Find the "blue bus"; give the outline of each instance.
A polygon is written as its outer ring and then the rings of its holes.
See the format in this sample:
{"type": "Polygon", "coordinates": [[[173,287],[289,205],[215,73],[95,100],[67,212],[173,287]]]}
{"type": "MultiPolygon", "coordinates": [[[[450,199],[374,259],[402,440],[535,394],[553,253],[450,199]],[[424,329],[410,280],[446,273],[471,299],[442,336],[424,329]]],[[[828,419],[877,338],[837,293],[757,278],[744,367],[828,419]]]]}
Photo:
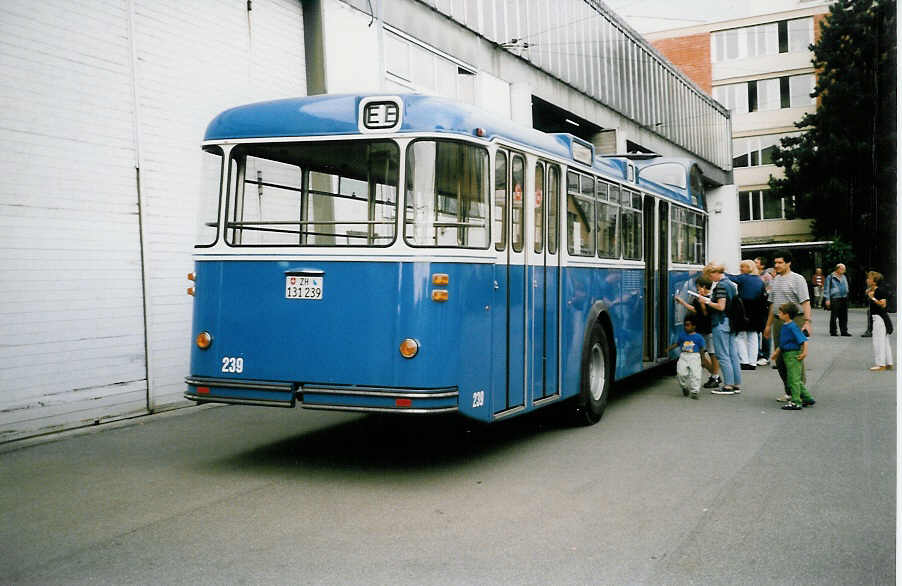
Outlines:
{"type": "Polygon", "coordinates": [[[347,411],[420,414],[456,413],[488,423],[557,403],[580,423],[595,424],[604,410],[612,383],[673,359],[665,352],[681,328],[672,298],[701,270],[706,254],[707,215],[701,170],[689,159],[598,157],[592,144],[569,134],[549,134],[514,124],[476,108],[433,96],[401,95],[322,95],[244,105],[222,112],[208,126],[203,144],[211,174],[211,196],[202,207],[201,230],[194,257],[193,347],[185,397],[199,403],[228,403],[347,411]]]}

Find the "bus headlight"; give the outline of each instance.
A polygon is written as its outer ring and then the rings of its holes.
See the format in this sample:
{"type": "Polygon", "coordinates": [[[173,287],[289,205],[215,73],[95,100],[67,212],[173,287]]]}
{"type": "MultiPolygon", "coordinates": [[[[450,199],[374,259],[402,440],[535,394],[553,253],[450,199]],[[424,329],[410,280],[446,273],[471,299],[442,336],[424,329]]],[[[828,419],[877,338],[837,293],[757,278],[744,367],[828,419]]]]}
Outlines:
{"type": "Polygon", "coordinates": [[[417,353],[419,349],[419,343],[415,340],[410,338],[406,338],[401,342],[399,350],[401,355],[405,358],[409,359],[414,357],[417,353]]]}
{"type": "Polygon", "coordinates": [[[203,331],[197,335],[196,340],[196,344],[199,348],[203,350],[207,349],[211,346],[212,342],[212,337],[210,333],[203,331]]]}

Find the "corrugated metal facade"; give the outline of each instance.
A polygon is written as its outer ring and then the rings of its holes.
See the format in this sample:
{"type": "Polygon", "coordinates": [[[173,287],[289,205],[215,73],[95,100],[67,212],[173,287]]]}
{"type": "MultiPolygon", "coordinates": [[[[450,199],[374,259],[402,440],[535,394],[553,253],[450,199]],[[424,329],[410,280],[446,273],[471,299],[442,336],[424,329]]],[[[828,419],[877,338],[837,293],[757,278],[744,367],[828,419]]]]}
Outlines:
{"type": "Polygon", "coordinates": [[[0,74],[2,78],[0,189],[0,442],[53,429],[141,413],[181,401],[188,356],[191,304],[185,292],[195,232],[195,213],[202,182],[202,154],[198,147],[206,124],[216,112],[240,102],[306,93],[301,5],[297,0],[261,0],[219,1],[188,2],[137,0],[80,2],[11,0],[0,4],[0,74]]]}
{"type": "Polygon", "coordinates": [[[420,0],[425,4],[490,40],[501,45],[541,69],[643,126],[724,169],[730,169],[732,158],[729,146],[730,124],[728,112],[665,59],[646,41],[598,0],[420,0]]]}

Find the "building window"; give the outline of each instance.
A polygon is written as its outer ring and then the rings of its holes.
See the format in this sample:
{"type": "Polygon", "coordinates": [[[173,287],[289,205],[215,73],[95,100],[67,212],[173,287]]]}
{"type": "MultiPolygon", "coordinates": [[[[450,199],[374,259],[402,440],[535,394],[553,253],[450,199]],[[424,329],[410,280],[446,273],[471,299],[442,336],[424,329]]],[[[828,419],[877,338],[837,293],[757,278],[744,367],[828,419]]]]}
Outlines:
{"type": "Polygon", "coordinates": [[[474,105],[476,98],[476,72],[406,37],[385,31],[385,74],[390,86],[403,90],[407,89],[445,97],[474,105]]]}
{"type": "Polygon", "coordinates": [[[813,74],[792,76],[788,78],[788,88],[790,107],[798,107],[814,104],[814,99],[811,94],[814,92],[815,79],[813,74]]]}
{"type": "Polygon", "coordinates": [[[766,79],[748,83],[749,99],[749,112],[779,110],[781,107],[781,86],[779,77],[772,79],[766,79]]]}
{"type": "Polygon", "coordinates": [[[801,133],[788,133],[733,139],[733,164],[734,168],[761,166],[774,164],[774,155],[778,148],[782,137],[797,136],[801,133]]]}
{"type": "Polygon", "coordinates": [[[740,221],[745,222],[749,221],[766,220],[793,219],[795,215],[795,204],[794,197],[782,198],[771,194],[769,190],[756,190],[752,191],[739,191],[740,221]]]}
{"type": "Polygon", "coordinates": [[[792,107],[802,107],[813,104],[815,99],[810,96],[814,90],[814,74],[804,74],[800,75],[779,77],[713,87],[713,97],[734,113],[740,114],[763,111],[772,111],[792,107]]]}
{"type": "Polygon", "coordinates": [[[749,112],[748,92],[747,83],[733,84],[713,87],[713,92],[714,98],[734,113],[745,113],[749,112]]]}
{"type": "Polygon", "coordinates": [[[799,52],[805,52],[809,50],[809,46],[814,42],[813,20],[810,16],[806,18],[798,19],[788,21],[788,52],[792,53],[799,52]]]}
{"type": "Polygon", "coordinates": [[[713,62],[719,62],[785,53],[805,52],[813,41],[813,18],[804,18],[713,32],[711,36],[711,53],[713,62]]]}

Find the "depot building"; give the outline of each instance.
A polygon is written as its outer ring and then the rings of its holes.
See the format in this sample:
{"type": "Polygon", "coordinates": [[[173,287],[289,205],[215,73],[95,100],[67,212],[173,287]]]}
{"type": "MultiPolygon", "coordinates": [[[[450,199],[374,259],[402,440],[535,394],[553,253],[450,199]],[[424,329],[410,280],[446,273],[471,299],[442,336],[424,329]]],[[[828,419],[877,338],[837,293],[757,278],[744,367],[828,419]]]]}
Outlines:
{"type": "Polygon", "coordinates": [[[6,100],[0,132],[4,145],[0,192],[0,313],[0,442],[192,405],[183,398],[191,338],[192,298],[186,294],[197,227],[197,205],[212,186],[205,177],[200,143],[210,119],[226,108],[249,102],[322,93],[419,92],[449,97],[545,132],[568,132],[592,143],[600,154],[652,153],[695,160],[704,177],[710,220],[710,249],[731,266],[739,261],[739,206],[732,180],[731,115],[598,0],[277,0],[240,0],[163,4],[147,0],[114,2],[7,2],[0,6],[0,31],[5,40],[1,82],[6,100]]]}

